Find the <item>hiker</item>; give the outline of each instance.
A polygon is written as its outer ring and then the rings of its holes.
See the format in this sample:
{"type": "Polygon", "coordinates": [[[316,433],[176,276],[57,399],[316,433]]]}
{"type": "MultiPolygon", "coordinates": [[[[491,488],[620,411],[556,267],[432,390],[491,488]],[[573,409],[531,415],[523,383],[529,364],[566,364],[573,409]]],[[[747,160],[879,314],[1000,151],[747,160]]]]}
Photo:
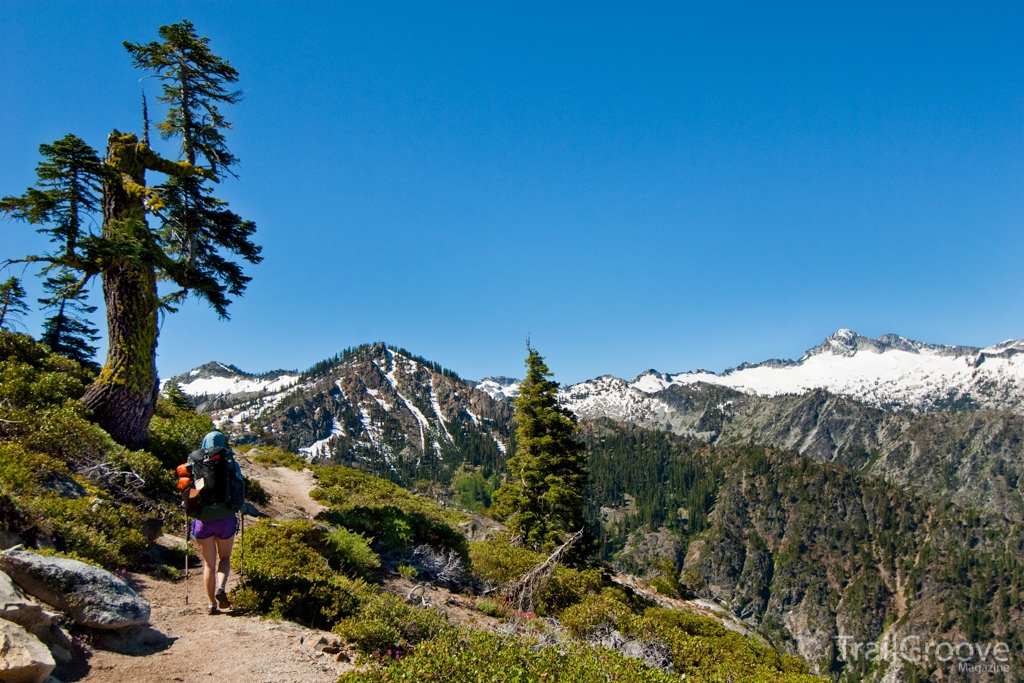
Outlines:
{"type": "Polygon", "coordinates": [[[230,560],[238,524],[237,514],[244,501],[244,484],[240,469],[227,445],[225,435],[219,431],[212,431],[205,436],[200,449],[190,454],[188,465],[194,481],[190,483],[191,497],[199,500],[196,506],[186,505],[186,511],[194,517],[192,532],[200,547],[204,562],[204,583],[208,599],[208,615],[231,606],[227,595],[227,582],[230,569],[230,560]]]}

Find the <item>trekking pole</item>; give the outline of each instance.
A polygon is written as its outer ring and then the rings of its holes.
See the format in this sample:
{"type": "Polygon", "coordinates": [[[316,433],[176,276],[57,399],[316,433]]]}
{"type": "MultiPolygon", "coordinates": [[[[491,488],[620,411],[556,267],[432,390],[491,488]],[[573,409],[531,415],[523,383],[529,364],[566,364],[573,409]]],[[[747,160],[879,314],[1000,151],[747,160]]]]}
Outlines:
{"type": "Polygon", "coordinates": [[[245,509],[244,506],[240,514],[241,518],[240,551],[240,561],[239,576],[240,580],[244,582],[245,577],[244,560],[244,547],[245,509]]]}
{"type": "Polygon", "coordinates": [[[189,578],[188,557],[190,545],[190,538],[191,526],[187,513],[186,515],[186,541],[184,550],[185,560],[184,558],[185,578],[185,605],[189,605],[189,578]]]}

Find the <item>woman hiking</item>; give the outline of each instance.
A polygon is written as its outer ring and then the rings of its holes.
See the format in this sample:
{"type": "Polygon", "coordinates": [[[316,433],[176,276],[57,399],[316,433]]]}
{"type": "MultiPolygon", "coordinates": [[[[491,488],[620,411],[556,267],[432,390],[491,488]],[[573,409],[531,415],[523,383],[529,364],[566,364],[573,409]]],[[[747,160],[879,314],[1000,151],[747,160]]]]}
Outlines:
{"type": "Polygon", "coordinates": [[[195,516],[192,528],[193,534],[200,547],[204,562],[204,583],[208,599],[208,614],[216,614],[219,610],[230,607],[227,592],[227,582],[230,569],[230,560],[238,524],[237,514],[244,499],[244,486],[240,468],[227,445],[226,437],[219,431],[212,431],[205,436],[200,450],[188,456],[194,482],[193,487],[198,490],[198,497],[202,503],[195,516]]]}

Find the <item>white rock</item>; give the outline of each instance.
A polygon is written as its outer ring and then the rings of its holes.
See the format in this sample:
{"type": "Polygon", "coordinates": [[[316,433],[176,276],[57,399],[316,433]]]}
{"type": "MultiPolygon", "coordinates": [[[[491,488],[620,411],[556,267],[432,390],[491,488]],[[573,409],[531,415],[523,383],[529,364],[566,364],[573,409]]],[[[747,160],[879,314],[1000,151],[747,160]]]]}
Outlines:
{"type": "Polygon", "coordinates": [[[0,683],[43,683],[49,676],[55,667],[55,662],[48,648],[34,636],[18,625],[12,622],[0,620],[0,683]]]}

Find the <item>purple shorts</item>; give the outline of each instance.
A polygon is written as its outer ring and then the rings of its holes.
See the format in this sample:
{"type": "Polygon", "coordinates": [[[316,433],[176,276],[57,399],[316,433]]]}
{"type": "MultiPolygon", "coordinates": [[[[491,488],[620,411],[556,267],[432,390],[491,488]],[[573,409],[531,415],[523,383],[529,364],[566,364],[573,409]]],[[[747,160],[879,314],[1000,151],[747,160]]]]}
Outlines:
{"type": "Polygon", "coordinates": [[[237,517],[234,515],[220,519],[208,521],[194,520],[193,525],[193,534],[196,539],[204,539],[214,536],[220,539],[225,540],[233,537],[237,529],[237,517]]]}

